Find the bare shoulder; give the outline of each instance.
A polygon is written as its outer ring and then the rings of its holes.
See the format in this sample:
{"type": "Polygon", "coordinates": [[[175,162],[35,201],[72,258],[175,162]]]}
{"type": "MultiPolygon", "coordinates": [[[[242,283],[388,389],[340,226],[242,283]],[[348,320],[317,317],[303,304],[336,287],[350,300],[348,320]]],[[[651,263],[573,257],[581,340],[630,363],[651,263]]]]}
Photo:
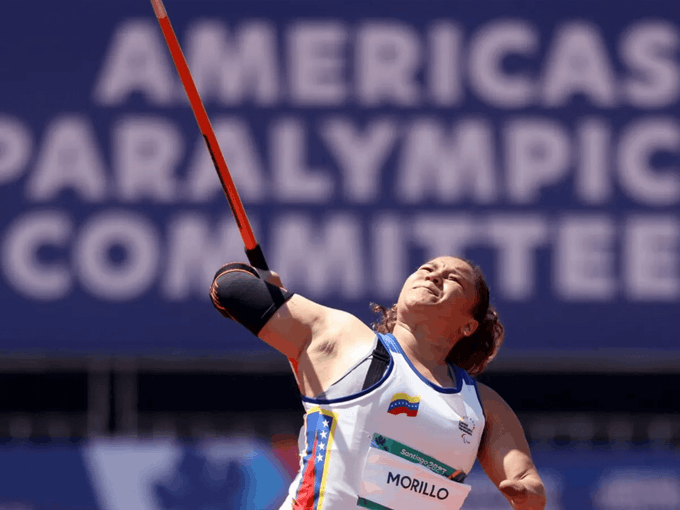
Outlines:
{"type": "Polygon", "coordinates": [[[484,400],[498,398],[500,398],[500,395],[488,386],[480,382],[476,382],[479,391],[480,397],[484,400]]]}
{"type": "Polygon", "coordinates": [[[506,419],[512,418],[516,419],[516,416],[514,412],[508,404],[495,390],[484,384],[477,382],[480,397],[486,416],[487,422],[501,422],[506,419]]]}
{"type": "Polygon", "coordinates": [[[482,402],[485,406],[488,404],[493,406],[496,405],[503,405],[507,406],[507,404],[497,392],[488,386],[482,383],[476,382],[482,402]]]}

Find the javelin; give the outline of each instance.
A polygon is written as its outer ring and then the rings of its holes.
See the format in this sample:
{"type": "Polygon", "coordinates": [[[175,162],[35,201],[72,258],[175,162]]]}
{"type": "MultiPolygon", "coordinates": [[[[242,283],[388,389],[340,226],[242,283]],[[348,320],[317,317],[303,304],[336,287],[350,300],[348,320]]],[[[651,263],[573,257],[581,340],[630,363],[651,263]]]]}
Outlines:
{"type": "Polygon", "coordinates": [[[243,240],[248,260],[254,267],[265,270],[269,269],[261,248],[256,239],[220,148],[208,116],[193,79],[189,68],[169,19],[162,0],[150,0],[181,81],[188,97],[191,107],[210,154],[227,199],[243,240]]]}

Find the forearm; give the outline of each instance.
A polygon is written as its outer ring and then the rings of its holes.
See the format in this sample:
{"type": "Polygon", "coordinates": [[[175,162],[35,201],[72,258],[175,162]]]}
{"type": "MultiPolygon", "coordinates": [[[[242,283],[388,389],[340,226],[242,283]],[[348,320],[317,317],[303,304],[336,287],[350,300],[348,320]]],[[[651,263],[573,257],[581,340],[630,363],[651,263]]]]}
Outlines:
{"type": "Polygon", "coordinates": [[[520,422],[514,413],[496,392],[483,385],[479,385],[480,393],[483,397],[487,421],[482,443],[477,457],[485,472],[515,509],[526,510],[544,510],[546,503],[545,489],[532,459],[530,449],[520,422]]]}
{"type": "Polygon", "coordinates": [[[515,510],[543,510],[546,505],[546,499],[545,488],[535,468],[528,471],[522,476],[511,479],[504,480],[499,486],[499,488],[515,510]]]}

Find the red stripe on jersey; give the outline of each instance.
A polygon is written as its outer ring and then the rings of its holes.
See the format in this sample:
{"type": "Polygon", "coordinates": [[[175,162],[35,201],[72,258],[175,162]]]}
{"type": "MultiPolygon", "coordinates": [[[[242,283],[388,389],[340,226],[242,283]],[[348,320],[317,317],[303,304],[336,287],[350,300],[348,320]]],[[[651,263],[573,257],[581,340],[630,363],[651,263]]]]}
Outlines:
{"type": "Polygon", "coordinates": [[[402,407],[397,407],[392,409],[387,412],[390,414],[397,415],[401,414],[405,414],[410,417],[414,417],[417,416],[418,410],[419,409],[411,409],[405,406],[400,406],[402,407]]]}
{"type": "Polygon", "coordinates": [[[303,476],[297,492],[297,496],[294,501],[293,510],[314,510],[316,504],[314,490],[315,492],[315,467],[316,445],[316,440],[311,453],[311,455],[307,458],[303,476]]]}

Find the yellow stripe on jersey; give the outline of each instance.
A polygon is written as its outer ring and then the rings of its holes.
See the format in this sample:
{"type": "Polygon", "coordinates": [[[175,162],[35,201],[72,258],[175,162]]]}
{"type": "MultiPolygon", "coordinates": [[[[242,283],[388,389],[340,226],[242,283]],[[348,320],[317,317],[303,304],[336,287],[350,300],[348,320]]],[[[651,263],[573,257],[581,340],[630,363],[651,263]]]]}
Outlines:
{"type": "Polygon", "coordinates": [[[412,404],[420,403],[421,397],[419,396],[412,397],[405,393],[401,392],[394,394],[391,400],[393,403],[394,401],[403,399],[412,404]]]}

